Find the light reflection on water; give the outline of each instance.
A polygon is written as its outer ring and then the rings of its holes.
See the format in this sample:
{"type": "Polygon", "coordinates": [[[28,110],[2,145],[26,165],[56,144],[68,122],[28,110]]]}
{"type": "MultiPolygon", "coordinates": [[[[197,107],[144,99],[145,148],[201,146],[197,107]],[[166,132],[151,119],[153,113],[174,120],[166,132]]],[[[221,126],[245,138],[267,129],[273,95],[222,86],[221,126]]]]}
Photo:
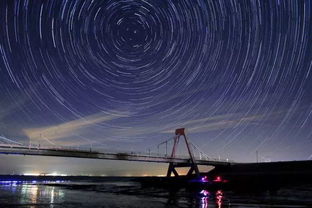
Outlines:
{"type": "Polygon", "coordinates": [[[208,208],[208,206],[209,202],[208,197],[205,196],[201,198],[201,208],[208,208]]]}
{"type": "Polygon", "coordinates": [[[218,208],[221,208],[222,207],[223,193],[221,190],[218,190],[216,194],[216,202],[218,206],[218,208]]]}
{"type": "Polygon", "coordinates": [[[223,191],[221,190],[216,191],[215,194],[212,195],[208,190],[203,190],[200,192],[201,196],[201,208],[206,208],[210,207],[207,205],[211,204],[211,206],[221,208],[223,207],[223,191]],[[213,197],[215,197],[215,204],[212,204],[213,197]]]}
{"type": "MultiPolygon", "coordinates": [[[[116,192],[117,189],[122,189],[127,190],[127,183],[123,182],[119,183],[112,182],[102,183],[91,183],[81,182],[83,183],[64,181],[57,183],[54,181],[43,181],[39,182],[35,181],[0,181],[0,205],[7,205],[11,207],[18,206],[16,207],[25,206],[32,208],[47,207],[53,208],[64,207],[94,207],[98,205],[105,204],[109,207],[145,207],[152,203],[154,208],[167,207],[168,204],[171,207],[179,207],[182,203],[184,207],[194,207],[203,208],[216,207],[221,208],[222,204],[222,198],[215,198],[220,196],[215,193],[213,194],[206,190],[200,191],[196,194],[187,195],[178,193],[170,193],[168,198],[165,194],[166,190],[161,190],[165,193],[160,194],[159,198],[155,197],[155,193],[159,194],[159,190],[150,191],[150,195],[145,193],[146,195],[142,196],[142,193],[139,193],[140,187],[137,185],[138,195],[133,196],[133,194],[119,194],[121,193],[114,194],[110,193],[109,189],[116,188],[111,192],[116,192]],[[88,185],[92,184],[96,186],[95,190],[79,189],[71,188],[79,185],[88,185]],[[214,203],[216,199],[218,203],[214,203]],[[67,187],[68,184],[70,188],[67,187]]],[[[134,189],[132,185],[130,189],[134,189]]]]}
{"type": "Polygon", "coordinates": [[[10,205],[10,207],[25,205],[31,208],[36,208],[40,205],[50,205],[49,208],[54,208],[55,198],[58,198],[59,201],[63,199],[64,194],[62,189],[57,189],[56,187],[43,185],[44,184],[53,184],[56,182],[48,182],[46,181],[39,183],[36,181],[0,181],[0,207],[5,204],[6,205],[10,205]]]}
{"type": "MultiPolygon", "coordinates": [[[[58,181],[58,184],[54,181],[40,181],[42,182],[32,181],[25,182],[19,181],[0,181],[0,207],[23,207],[38,208],[45,207],[54,208],[93,207],[109,207],[113,208],[118,207],[132,208],[152,207],[156,208],[169,207],[204,208],[218,208],[239,207],[243,208],[250,207],[287,207],[288,200],[297,200],[295,206],[298,207],[311,207],[311,200],[303,203],[298,192],[281,191],[277,195],[273,196],[266,194],[251,196],[253,195],[241,195],[221,190],[203,190],[195,192],[183,190],[172,191],[155,188],[142,188],[139,184],[130,182],[100,182],[58,181]],[[297,193],[295,198],[294,193],[297,193]]],[[[306,191],[301,192],[301,196],[311,199],[311,188],[306,191]]]]}

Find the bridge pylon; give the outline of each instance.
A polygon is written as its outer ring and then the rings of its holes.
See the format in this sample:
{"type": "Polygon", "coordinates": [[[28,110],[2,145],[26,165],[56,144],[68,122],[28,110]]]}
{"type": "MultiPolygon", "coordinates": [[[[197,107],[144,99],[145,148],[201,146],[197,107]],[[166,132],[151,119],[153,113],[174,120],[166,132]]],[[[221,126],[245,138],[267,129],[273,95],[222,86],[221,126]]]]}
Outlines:
{"type": "Polygon", "coordinates": [[[176,150],[181,136],[182,137],[183,136],[188,152],[190,157],[189,162],[184,164],[171,162],[169,164],[167,175],[167,177],[171,177],[172,172],[176,178],[177,177],[180,176],[175,168],[178,167],[188,167],[190,168],[187,174],[187,176],[191,176],[195,171],[195,176],[199,176],[199,170],[195,160],[193,152],[191,148],[191,146],[187,137],[185,133],[185,128],[175,129],[175,134],[172,152],[171,154],[171,158],[173,159],[176,158],[176,150]]]}

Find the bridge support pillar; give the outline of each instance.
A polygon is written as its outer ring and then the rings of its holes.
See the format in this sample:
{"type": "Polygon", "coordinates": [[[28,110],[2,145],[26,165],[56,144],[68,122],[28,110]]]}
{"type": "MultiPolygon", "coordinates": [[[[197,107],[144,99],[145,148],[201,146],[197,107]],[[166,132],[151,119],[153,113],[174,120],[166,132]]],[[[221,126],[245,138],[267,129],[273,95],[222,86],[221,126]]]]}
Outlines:
{"type": "Polygon", "coordinates": [[[176,129],[175,134],[174,142],[172,151],[171,156],[171,157],[173,160],[176,156],[176,150],[181,136],[183,136],[185,142],[190,158],[189,163],[183,164],[179,164],[172,162],[169,163],[169,165],[167,173],[167,177],[171,177],[172,173],[173,173],[175,177],[178,177],[179,175],[176,169],[174,168],[179,167],[188,167],[190,168],[187,174],[187,176],[191,176],[194,172],[196,176],[199,176],[199,170],[194,157],[193,152],[190,145],[189,141],[186,135],[185,134],[185,129],[183,128],[180,129],[176,129]]]}

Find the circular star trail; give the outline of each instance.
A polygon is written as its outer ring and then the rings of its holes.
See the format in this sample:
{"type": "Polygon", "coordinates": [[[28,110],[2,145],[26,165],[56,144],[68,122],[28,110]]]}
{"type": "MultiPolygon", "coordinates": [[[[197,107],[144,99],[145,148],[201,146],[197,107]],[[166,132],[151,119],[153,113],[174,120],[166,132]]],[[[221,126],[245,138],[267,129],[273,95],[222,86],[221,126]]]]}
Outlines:
{"type": "Polygon", "coordinates": [[[193,140],[210,154],[228,156],[244,160],[255,151],[263,152],[263,160],[311,157],[312,117],[312,77],[311,1],[231,1],[183,0],[179,1],[125,0],[83,0],[69,1],[53,0],[37,1],[3,0],[0,4],[0,17],[2,23],[0,27],[0,91],[1,95],[0,128],[2,134],[18,140],[39,139],[58,144],[86,144],[93,143],[137,149],[155,145],[168,136],[170,131],[182,126],[188,128],[193,140]]]}

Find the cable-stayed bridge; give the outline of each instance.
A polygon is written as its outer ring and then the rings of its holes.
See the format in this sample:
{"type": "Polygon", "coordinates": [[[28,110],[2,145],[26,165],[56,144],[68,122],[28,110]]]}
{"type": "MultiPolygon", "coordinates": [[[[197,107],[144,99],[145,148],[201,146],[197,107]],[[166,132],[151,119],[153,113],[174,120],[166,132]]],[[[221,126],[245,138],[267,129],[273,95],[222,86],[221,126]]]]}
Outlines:
{"type": "Polygon", "coordinates": [[[4,144],[0,144],[0,154],[30,155],[35,156],[43,156],[66,157],[80,158],[97,159],[114,160],[135,161],[146,162],[165,163],[169,163],[169,167],[168,169],[167,176],[171,176],[173,174],[178,177],[178,172],[174,169],[177,167],[189,167],[190,169],[188,175],[194,174],[199,175],[198,165],[217,166],[227,166],[235,163],[228,160],[210,158],[205,154],[199,150],[199,148],[191,144],[185,134],[183,129],[177,129],[175,133],[175,137],[173,139],[173,145],[172,152],[169,156],[167,153],[167,146],[168,140],[158,145],[158,149],[161,144],[166,144],[166,154],[154,153],[119,152],[109,151],[96,151],[91,149],[83,149],[63,147],[32,145],[25,145],[14,142],[12,143],[7,139],[4,144]],[[188,151],[188,156],[180,156],[176,155],[177,148],[181,135],[184,140],[188,151]],[[195,157],[193,152],[195,149],[199,153],[199,157],[195,157]]]}
{"type": "MultiPolygon", "coordinates": [[[[172,162],[179,163],[188,163],[190,158],[186,156],[180,156],[173,158],[165,154],[145,153],[128,152],[96,151],[91,149],[73,148],[46,146],[30,146],[16,145],[0,144],[0,154],[30,155],[37,156],[51,156],[68,157],[83,158],[96,159],[119,160],[136,161],[145,162],[168,163],[172,162]]],[[[197,165],[218,165],[231,163],[227,160],[215,159],[209,158],[211,159],[206,158],[204,159],[196,158],[197,165]]]]}

